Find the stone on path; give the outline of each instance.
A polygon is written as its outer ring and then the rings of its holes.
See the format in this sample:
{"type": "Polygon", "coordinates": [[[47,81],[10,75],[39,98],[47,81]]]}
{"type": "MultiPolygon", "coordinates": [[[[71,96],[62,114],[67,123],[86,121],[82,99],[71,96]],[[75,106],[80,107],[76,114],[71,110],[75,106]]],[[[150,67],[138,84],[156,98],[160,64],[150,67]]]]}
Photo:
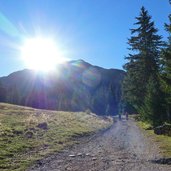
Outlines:
{"type": "Polygon", "coordinates": [[[69,157],[77,157],[74,155],[69,155],[69,157]]]}

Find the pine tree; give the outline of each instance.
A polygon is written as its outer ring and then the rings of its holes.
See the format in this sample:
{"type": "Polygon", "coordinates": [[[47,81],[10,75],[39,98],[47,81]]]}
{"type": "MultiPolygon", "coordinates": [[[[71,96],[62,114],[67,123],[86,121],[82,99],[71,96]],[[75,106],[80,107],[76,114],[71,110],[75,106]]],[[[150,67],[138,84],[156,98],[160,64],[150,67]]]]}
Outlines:
{"type": "MultiPolygon", "coordinates": [[[[167,44],[166,42],[167,46],[163,51],[162,56],[162,64],[163,68],[162,73],[163,82],[162,83],[163,89],[165,93],[165,99],[166,103],[165,105],[166,109],[167,119],[170,123],[171,121],[171,13],[169,16],[169,24],[165,24],[165,28],[168,33],[169,33],[168,41],[167,44]]],[[[171,0],[170,3],[171,5],[171,0]]]]}
{"type": "Polygon", "coordinates": [[[147,10],[143,7],[142,6],[141,11],[139,17],[136,17],[137,22],[134,24],[138,27],[134,29],[131,29],[131,33],[132,37],[128,39],[129,49],[132,53],[127,57],[126,58],[128,62],[124,65],[124,69],[126,70],[127,74],[123,82],[123,99],[128,103],[134,106],[134,108],[138,111],[144,104],[145,97],[147,92],[147,85],[151,77],[153,77],[153,80],[157,81],[158,83],[159,79],[158,80],[159,67],[160,49],[163,45],[163,42],[161,41],[162,37],[158,35],[157,34],[158,30],[155,28],[154,23],[155,22],[151,21],[151,16],[149,15],[147,10]]]}

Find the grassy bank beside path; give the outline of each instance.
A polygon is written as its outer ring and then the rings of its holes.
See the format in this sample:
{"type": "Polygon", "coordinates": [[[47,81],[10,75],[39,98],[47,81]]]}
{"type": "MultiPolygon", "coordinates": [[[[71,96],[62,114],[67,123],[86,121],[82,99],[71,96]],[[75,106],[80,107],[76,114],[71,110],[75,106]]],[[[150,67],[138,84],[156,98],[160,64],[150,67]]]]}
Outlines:
{"type": "Polygon", "coordinates": [[[159,152],[161,155],[162,156],[165,158],[171,158],[171,137],[163,135],[158,135],[154,134],[154,130],[148,128],[152,127],[147,123],[140,121],[138,121],[137,124],[141,129],[143,129],[145,136],[146,136],[152,140],[152,142],[154,142],[159,148],[159,152]]]}

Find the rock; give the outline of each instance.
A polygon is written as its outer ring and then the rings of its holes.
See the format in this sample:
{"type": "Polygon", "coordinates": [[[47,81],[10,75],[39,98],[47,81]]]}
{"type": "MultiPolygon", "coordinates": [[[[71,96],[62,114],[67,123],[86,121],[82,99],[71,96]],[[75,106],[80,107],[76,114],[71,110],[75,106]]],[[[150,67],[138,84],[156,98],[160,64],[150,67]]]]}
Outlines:
{"type": "Polygon", "coordinates": [[[42,122],[44,123],[39,123],[37,126],[38,128],[46,130],[48,129],[48,126],[46,122],[42,122]]]}
{"type": "Polygon", "coordinates": [[[83,154],[82,153],[78,153],[77,156],[82,156],[83,154]]]}
{"type": "Polygon", "coordinates": [[[163,133],[162,128],[162,126],[157,126],[159,127],[154,128],[154,133],[158,135],[161,135],[163,133]]]}
{"type": "Polygon", "coordinates": [[[171,124],[168,124],[166,123],[162,125],[155,128],[154,129],[154,133],[158,135],[162,135],[160,134],[171,136],[171,124]]]}
{"type": "Polygon", "coordinates": [[[137,155],[135,154],[132,155],[135,157],[137,157],[137,155]]]}
{"type": "Polygon", "coordinates": [[[84,155],[89,156],[90,156],[90,153],[87,153],[84,155]]]}
{"type": "Polygon", "coordinates": [[[24,136],[27,138],[32,138],[34,136],[33,132],[29,131],[27,131],[24,136]]]}
{"type": "Polygon", "coordinates": [[[31,131],[37,132],[35,131],[37,130],[33,127],[28,129],[31,131]]]}
{"type": "Polygon", "coordinates": [[[40,160],[38,160],[37,163],[39,166],[43,165],[43,162],[40,160]]]}
{"type": "Polygon", "coordinates": [[[69,157],[77,157],[74,155],[69,155],[69,157]]]}
{"type": "Polygon", "coordinates": [[[92,160],[97,160],[97,158],[93,157],[92,160]]]}
{"type": "Polygon", "coordinates": [[[13,134],[19,135],[23,134],[23,131],[15,130],[13,130],[13,134]]]}

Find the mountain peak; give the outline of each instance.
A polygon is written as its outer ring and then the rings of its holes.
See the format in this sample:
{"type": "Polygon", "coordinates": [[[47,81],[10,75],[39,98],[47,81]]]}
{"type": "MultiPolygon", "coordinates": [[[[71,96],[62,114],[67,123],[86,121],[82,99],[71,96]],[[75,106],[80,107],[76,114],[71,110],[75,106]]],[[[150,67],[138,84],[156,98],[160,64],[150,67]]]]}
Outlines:
{"type": "Polygon", "coordinates": [[[77,59],[79,60],[72,60],[68,62],[72,64],[76,63],[85,64],[89,64],[90,66],[90,64],[82,59],[77,59]]]}
{"type": "Polygon", "coordinates": [[[83,68],[87,68],[93,65],[91,65],[91,64],[81,59],[77,59],[79,60],[75,60],[69,61],[69,65],[70,64],[74,66],[77,66],[83,68]]]}

